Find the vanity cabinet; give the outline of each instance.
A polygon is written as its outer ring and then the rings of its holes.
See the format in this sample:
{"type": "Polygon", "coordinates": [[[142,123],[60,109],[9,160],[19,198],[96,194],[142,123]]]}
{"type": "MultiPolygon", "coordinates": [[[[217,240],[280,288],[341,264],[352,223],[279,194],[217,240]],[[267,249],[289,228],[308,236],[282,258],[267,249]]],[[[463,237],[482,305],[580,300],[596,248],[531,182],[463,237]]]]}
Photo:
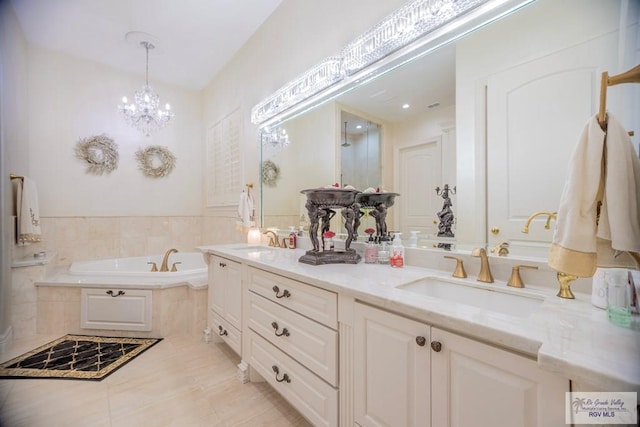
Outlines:
{"type": "Polygon", "coordinates": [[[216,334],[223,340],[237,353],[241,356],[242,348],[242,271],[240,263],[217,256],[211,256],[209,262],[209,280],[208,297],[209,323],[216,334]]]}
{"type": "Polygon", "coordinates": [[[354,311],[355,409],[355,421],[362,426],[485,426],[499,427],[534,426],[544,427],[564,425],[565,403],[565,392],[569,391],[569,381],[544,371],[532,359],[398,315],[356,302],[354,311]]]}
{"type": "Polygon", "coordinates": [[[248,343],[244,358],[248,358],[251,367],[268,382],[315,426],[336,426],[338,421],[338,353],[337,310],[337,294],[311,285],[250,267],[247,271],[247,289],[245,305],[247,312],[248,343]]]}
{"type": "Polygon", "coordinates": [[[127,331],[152,331],[153,327],[152,321],[153,301],[151,290],[129,289],[115,289],[83,288],[81,292],[81,307],[80,324],[82,329],[97,329],[127,331]]]}

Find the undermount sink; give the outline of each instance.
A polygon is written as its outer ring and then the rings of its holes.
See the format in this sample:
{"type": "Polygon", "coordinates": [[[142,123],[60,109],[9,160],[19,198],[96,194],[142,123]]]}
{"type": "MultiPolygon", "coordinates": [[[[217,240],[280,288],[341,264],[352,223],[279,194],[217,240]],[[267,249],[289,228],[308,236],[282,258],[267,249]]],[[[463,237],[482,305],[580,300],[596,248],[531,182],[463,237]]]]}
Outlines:
{"type": "Polygon", "coordinates": [[[442,299],[461,304],[518,317],[528,317],[539,308],[544,300],[542,296],[512,292],[497,288],[493,289],[492,285],[480,286],[475,286],[440,277],[429,277],[399,286],[396,288],[424,296],[442,299]]]}

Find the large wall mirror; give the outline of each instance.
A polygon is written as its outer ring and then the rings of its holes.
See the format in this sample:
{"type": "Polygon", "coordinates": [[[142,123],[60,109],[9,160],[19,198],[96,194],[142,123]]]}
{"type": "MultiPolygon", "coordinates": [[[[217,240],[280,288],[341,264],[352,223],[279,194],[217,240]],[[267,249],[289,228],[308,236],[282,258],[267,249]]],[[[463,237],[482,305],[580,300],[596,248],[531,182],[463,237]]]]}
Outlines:
{"type": "MultiPolygon", "coordinates": [[[[538,0],[525,8],[381,76],[281,125],[286,130],[290,145],[271,152],[263,150],[263,166],[267,160],[277,166],[279,176],[273,184],[262,184],[262,226],[282,228],[305,225],[304,197],[299,190],[337,183],[352,184],[357,188],[376,187],[400,193],[387,218],[389,229],[403,232],[420,231],[420,246],[431,248],[438,242],[438,214],[445,201],[435,188],[456,187],[449,195],[455,217],[453,251],[480,245],[491,248],[508,241],[511,254],[546,257],[554,225],[547,229],[545,215],[533,219],[527,235],[520,231],[534,211],[557,211],[570,155],[586,122],[598,110],[600,73],[620,73],[640,63],[638,28],[638,2],[589,0],[538,0]],[[364,140],[350,126],[357,123],[367,126],[377,157],[372,159],[372,151],[349,151],[364,140]],[[368,180],[361,181],[355,174],[366,174],[368,180]]],[[[640,131],[640,99],[640,85],[625,85],[609,90],[608,109],[630,130],[640,131]]],[[[632,140],[637,145],[637,135],[632,140]]]]}

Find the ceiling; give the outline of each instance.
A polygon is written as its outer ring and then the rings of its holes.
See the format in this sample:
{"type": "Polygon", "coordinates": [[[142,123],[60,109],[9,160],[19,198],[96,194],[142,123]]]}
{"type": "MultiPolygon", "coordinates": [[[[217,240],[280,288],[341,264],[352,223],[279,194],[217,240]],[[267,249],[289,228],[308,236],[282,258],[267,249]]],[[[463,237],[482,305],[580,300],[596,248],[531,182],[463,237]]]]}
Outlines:
{"type": "Polygon", "coordinates": [[[61,0],[10,0],[28,42],[37,45],[101,63],[125,71],[145,75],[145,51],[139,44],[140,38],[134,37],[127,41],[125,35],[130,32],[142,32],[150,35],[150,41],[158,47],[149,52],[149,80],[157,80],[196,90],[204,88],[279,5],[281,0],[61,0]]]}

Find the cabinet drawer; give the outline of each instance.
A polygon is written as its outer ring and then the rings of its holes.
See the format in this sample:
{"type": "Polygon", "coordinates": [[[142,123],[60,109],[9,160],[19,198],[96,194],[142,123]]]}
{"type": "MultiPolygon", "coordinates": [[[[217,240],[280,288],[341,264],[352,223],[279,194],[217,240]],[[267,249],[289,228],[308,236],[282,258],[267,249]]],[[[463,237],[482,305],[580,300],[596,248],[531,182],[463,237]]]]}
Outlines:
{"type": "Polygon", "coordinates": [[[337,332],[325,326],[311,320],[249,291],[249,327],[322,378],[333,385],[337,385],[337,332]]]}
{"type": "Polygon", "coordinates": [[[241,356],[242,340],[242,336],[241,332],[221,317],[214,311],[212,311],[212,334],[216,334],[218,336],[236,352],[237,354],[241,356]]]}
{"type": "Polygon", "coordinates": [[[337,294],[300,282],[277,275],[256,269],[250,268],[248,272],[249,289],[267,298],[332,328],[337,329],[337,294]]]}
{"type": "Polygon", "coordinates": [[[249,349],[251,366],[301,413],[315,426],[338,426],[338,390],[323,381],[250,329],[249,349]]]}

